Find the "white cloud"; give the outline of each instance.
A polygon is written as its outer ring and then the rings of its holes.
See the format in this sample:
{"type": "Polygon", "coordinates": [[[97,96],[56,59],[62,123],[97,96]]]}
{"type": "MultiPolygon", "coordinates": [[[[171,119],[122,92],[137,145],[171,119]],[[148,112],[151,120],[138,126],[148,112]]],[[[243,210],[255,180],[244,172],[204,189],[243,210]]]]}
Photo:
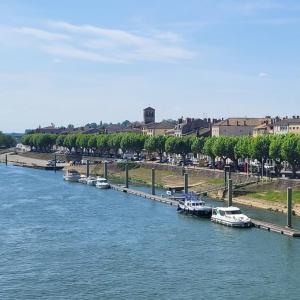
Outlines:
{"type": "Polygon", "coordinates": [[[66,35],[57,33],[53,33],[48,31],[34,28],[26,27],[20,27],[22,28],[17,28],[13,29],[15,32],[26,35],[32,36],[32,37],[44,40],[52,41],[59,40],[68,40],[70,37],[66,35]]]}
{"type": "Polygon", "coordinates": [[[117,63],[123,63],[126,61],[115,59],[105,56],[92,52],[81,50],[71,46],[61,45],[49,45],[51,46],[46,46],[42,48],[45,52],[58,56],[67,58],[84,60],[96,62],[117,63]]]}
{"type": "Polygon", "coordinates": [[[29,36],[35,39],[30,46],[36,47],[49,54],[55,55],[58,59],[62,57],[72,59],[76,59],[106,63],[129,63],[135,61],[153,61],[172,62],[185,59],[192,59],[196,54],[183,46],[184,41],[175,33],[168,31],[159,31],[155,30],[148,32],[139,33],[122,30],[99,27],[88,25],[77,25],[65,22],[51,22],[46,24],[45,28],[22,27],[13,29],[13,32],[24,37],[29,36]]]}
{"type": "Polygon", "coordinates": [[[269,74],[264,72],[261,72],[257,75],[260,77],[268,77],[269,74]]]}

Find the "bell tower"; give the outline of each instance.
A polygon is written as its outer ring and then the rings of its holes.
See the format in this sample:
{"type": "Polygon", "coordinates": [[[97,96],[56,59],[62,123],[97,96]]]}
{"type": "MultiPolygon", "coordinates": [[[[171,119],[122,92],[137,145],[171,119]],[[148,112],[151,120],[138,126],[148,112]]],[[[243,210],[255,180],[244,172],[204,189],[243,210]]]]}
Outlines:
{"type": "Polygon", "coordinates": [[[154,123],[155,121],[155,109],[151,108],[152,107],[148,107],[143,110],[143,111],[144,124],[154,123]]]}

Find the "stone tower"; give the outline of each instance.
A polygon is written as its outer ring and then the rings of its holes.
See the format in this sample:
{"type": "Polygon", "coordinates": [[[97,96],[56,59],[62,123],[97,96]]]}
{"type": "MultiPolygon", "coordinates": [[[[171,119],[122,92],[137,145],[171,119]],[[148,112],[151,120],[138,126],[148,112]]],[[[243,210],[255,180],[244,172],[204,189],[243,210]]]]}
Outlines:
{"type": "Polygon", "coordinates": [[[144,124],[154,123],[155,121],[155,109],[151,108],[152,107],[148,107],[143,110],[144,124]]]}

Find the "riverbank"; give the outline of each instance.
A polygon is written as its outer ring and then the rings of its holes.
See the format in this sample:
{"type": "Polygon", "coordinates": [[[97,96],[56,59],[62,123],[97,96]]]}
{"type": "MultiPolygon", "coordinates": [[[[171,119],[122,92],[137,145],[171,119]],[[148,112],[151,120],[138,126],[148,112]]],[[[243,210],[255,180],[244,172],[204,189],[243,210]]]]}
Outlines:
{"type": "MultiPolygon", "coordinates": [[[[42,169],[50,169],[48,170],[54,169],[53,167],[49,167],[47,166],[48,160],[53,159],[53,154],[39,155],[39,153],[32,154],[27,156],[22,154],[17,154],[13,152],[9,152],[9,153],[0,154],[0,162],[4,163],[6,159],[6,155],[7,157],[7,162],[16,166],[33,168],[42,169]]],[[[60,169],[64,168],[67,165],[64,163],[57,163],[57,168],[60,169]]]]}
{"type": "MultiPolygon", "coordinates": [[[[283,213],[287,212],[286,201],[286,185],[293,184],[294,193],[293,194],[293,214],[300,216],[300,190],[298,187],[298,181],[293,182],[281,180],[277,181],[275,180],[271,182],[262,182],[239,189],[235,191],[233,201],[235,203],[283,213]]],[[[162,165],[147,163],[145,164],[136,164],[136,167],[129,170],[129,180],[131,184],[151,185],[151,169],[153,166],[156,170],[156,186],[161,188],[170,189],[183,189],[184,181],[180,167],[162,165]]],[[[224,175],[219,171],[196,169],[187,169],[189,176],[189,190],[199,193],[208,192],[208,196],[218,200],[224,200],[224,194],[222,190],[218,190],[224,183],[224,175]]],[[[36,168],[45,168],[49,159],[53,159],[53,154],[49,153],[43,154],[30,152],[25,154],[8,153],[8,162],[18,166],[36,168]]],[[[125,182],[125,173],[123,169],[118,167],[117,163],[108,163],[108,175],[109,179],[117,183],[121,183],[125,182]]],[[[90,165],[90,174],[97,176],[103,176],[103,164],[90,165]]],[[[66,164],[58,164],[58,166],[67,169],[74,168],[84,175],[86,172],[86,165],[74,166],[70,166],[66,164]]],[[[234,182],[240,179],[236,174],[232,175],[234,182]]],[[[5,153],[0,156],[0,161],[5,162],[5,153]]]]}

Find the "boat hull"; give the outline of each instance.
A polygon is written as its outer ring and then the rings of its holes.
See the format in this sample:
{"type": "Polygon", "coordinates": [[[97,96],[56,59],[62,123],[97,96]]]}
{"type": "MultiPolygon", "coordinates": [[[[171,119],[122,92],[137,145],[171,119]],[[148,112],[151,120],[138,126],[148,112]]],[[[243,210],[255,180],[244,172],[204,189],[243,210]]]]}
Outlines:
{"type": "Polygon", "coordinates": [[[210,218],[212,215],[212,209],[208,209],[194,210],[190,210],[182,208],[178,206],[177,210],[178,212],[179,213],[188,215],[192,215],[204,218],[210,218]]]}
{"type": "Polygon", "coordinates": [[[252,220],[244,222],[240,221],[234,222],[224,220],[217,218],[212,217],[211,220],[212,222],[221,224],[229,227],[244,228],[248,228],[253,226],[253,225],[251,221],[252,220]]]}
{"type": "Polygon", "coordinates": [[[110,185],[96,185],[97,188],[102,189],[109,189],[110,187],[110,185]]]}
{"type": "Polygon", "coordinates": [[[79,180],[79,178],[65,177],[64,178],[65,181],[74,182],[78,182],[79,180]]]}

